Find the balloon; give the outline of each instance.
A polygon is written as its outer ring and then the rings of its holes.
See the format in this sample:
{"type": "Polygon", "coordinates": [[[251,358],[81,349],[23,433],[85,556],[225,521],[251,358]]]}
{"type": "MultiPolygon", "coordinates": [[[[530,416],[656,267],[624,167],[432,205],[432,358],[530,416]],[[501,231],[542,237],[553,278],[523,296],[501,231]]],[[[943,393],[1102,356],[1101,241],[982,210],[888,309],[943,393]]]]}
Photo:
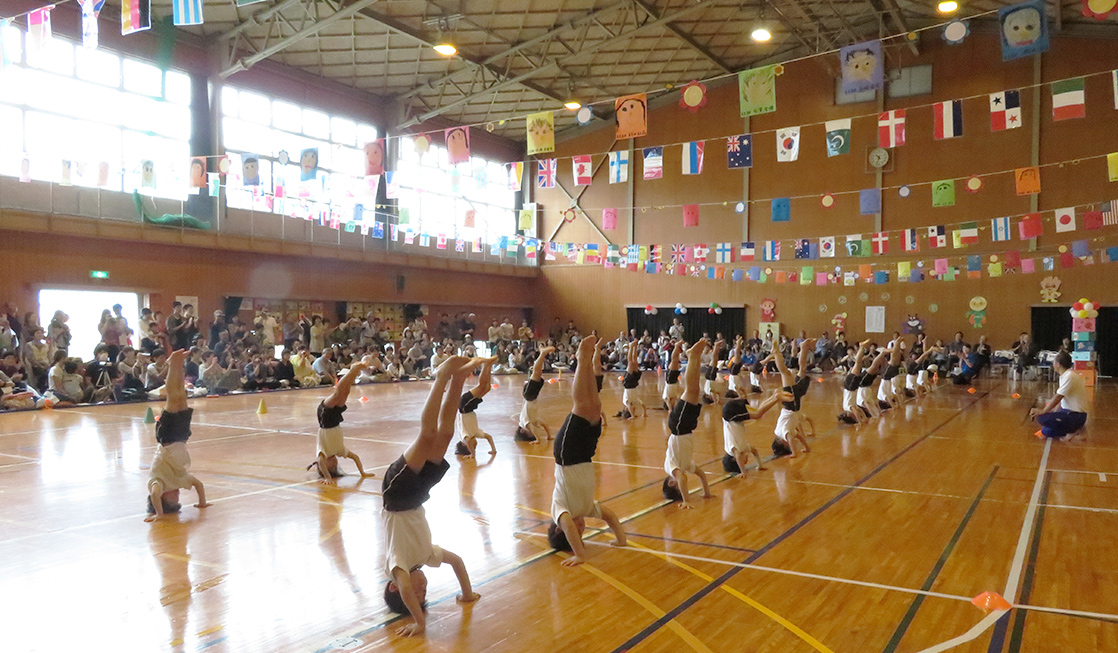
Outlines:
{"type": "Polygon", "coordinates": [[[720,307],[718,307],[713,310],[716,312],[714,313],[719,315],[722,314],[722,308],[720,307]]]}
{"type": "Polygon", "coordinates": [[[681,315],[682,313],[682,309],[678,307],[674,309],[674,313],[677,315],[681,315]]]}
{"type": "Polygon", "coordinates": [[[715,309],[713,308],[708,308],[708,314],[713,314],[715,313],[715,309]]]}
{"type": "Polygon", "coordinates": [[[1073,306],[1069,311],[1071,316],[1074,317],[1072,318],[1078,317],[1078,312],[1073,306]]]}
{"type": "Polygon", "coordinates": [[[1073,304],[1073,309],[1076,311],[1083,310],[1085,307],[1084,303],[1078,302],[1077,302],[1073,304]]]}
{"type": "Polygon", "coordinates": [[[1098,316],[1098,312],[1097,310],[1093,310],[1088,312],[1088,317],[1091,318],[1097,318],[1098,316]]]}
{"type": "Polygon", "coordinates": [[[683,307],[682,303],[678,303],[674,306],[677,308],[683,308],[683,307]]]}
{"type": "Polygon", "coordinates": [[[1094,310],[1095,306],[1093,302],[1088,302],[1083,304],[1083,309],[1089,311],[1094,310]]]}
{"type": "Polygon", "coordinates": [[[1079,303],[1084,303],[1084,304],[1089,302],[1089,299],[1085,298],[1081,298],[1079,301],[1079,303]]]}
{"type": "Polygon", "coordinates": [[[653,308],[652,305],[646,305],[645,310],[649,312],[651,312],[653,308]]]}
{"type": "Polygon", "coordinates": [[[679,309],[681,314],[685,314],[687,313],[687,309],[685,307],[679,309]]]}
{"type": "Polygon", "coordinates": [[[710,304],[710,308],[714,308],[718,306],[717,305],[715,302],[711,302],[710,304]]]}
{"type": "Polygon", "coordinates": [[[1078,312],[1078,317],[1081,318],[1086,318],[1089,316],[1089,312],[1085,310],[1082,310],[1078,312]]]}

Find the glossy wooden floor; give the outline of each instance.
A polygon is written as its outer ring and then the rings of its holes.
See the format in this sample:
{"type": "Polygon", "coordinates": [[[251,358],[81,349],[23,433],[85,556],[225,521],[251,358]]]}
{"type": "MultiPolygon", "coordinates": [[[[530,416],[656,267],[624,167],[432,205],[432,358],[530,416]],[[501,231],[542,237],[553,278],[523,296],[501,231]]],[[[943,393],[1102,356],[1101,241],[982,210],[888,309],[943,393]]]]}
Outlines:
{"type": "MultiPolygon", "coordinates": [[[[1118,416],[1115,387],[1099,388],[1086,440],[1047,447],[1021,419],[1033,397],[1051,387],[1036,383],[1011,388],[1005,380],[983,380],[973,395],[948,385],[863,428],[835,426],[841,391],[837,378],[813,385],[804,406],[820,430],[808,456],[778,460],[744,480],[724,478],[720,465],[722,434],[718,412],[705,408],[696,437],[696,458],[712,476],[714,496],[690,512],[666,505],[660,498],[666,412],[625,423],[611,419],[598,449],[598,495],[623,518],[631,547],[608,548],[609,535],[593,537],[591,565],[565,569],[542,537],[554,479],[550,450],[512,441],[524,377],[502,377],[479,411],[481,425],[496,437],[499,453],[476,463],[456,461],[426,507],[436,541],[463,556],[482,599],[470,607],[455,604],[456,583],[449,568],[430,570],[430,616],[426,641],[397,638],[381,600],[380,474],[413,438],[426,383],[358,387],[346,416],[347,442],[379,476],[361,483],[351,476],[326,489],[303,470],[315,454],[315,408],[325,389],[194,400],[193,466],[215,505],[200,512],[185,501],[181,515],[153,526],[142,522],[147,469],[154,446],[153,427],[141,423],[146,404],[0,414],[0,651],[529,651],[919,651],[976,629],[959,651],[1118,651],[1118,416]],[[990,617],[969,602],[976,594],[1010,588],[1013,601],[1033,607],[990,617]],[[255,413],[262,396],[269,412],[255,413]]],[[[555,429],[570,408],[568,379],[544,388],[542,414],[555,429]]],[[[602,397],[609,415],[620,409],[621,384],[611,376],[602,397]]],[[[775,412],[753,430],[756,447],[768,452],[775,412]]],[[[640,386],[649,404],[656,404],[651,373],[640,386]]]]}

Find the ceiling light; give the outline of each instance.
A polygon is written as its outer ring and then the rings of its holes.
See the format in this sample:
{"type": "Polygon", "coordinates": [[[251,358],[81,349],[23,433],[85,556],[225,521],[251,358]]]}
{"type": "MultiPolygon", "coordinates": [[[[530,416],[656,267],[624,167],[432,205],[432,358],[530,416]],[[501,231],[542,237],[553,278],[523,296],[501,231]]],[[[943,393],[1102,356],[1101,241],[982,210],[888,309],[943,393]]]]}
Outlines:
{"type": "Polygon", "coordinates": [[[458,52],[456,46],[447,39],[440,39],[440,42],[433,47],[433,48],[438,54],[449,57],[454,55],[458,52]]]}
{"type": "Polygon", "coordinates": [[[582,104],[580,100],[572,97],[565,102],[564,105],[565,108],[571,111],[576,111],[582,108],[582,104]]]}
{"type": "Polygon", "coordinates": [[[960,6],[956,0],[944,0],[938,3],[937,9],[940,14],[950,14],[956,12],[960,6]]]}
{"type": "Polygon", "coordinates": [[[754,42],[763,43],[770,41],[772,37],[772,33],[765,26],[757,26],[751,33],[751,37],[754,42]]]}

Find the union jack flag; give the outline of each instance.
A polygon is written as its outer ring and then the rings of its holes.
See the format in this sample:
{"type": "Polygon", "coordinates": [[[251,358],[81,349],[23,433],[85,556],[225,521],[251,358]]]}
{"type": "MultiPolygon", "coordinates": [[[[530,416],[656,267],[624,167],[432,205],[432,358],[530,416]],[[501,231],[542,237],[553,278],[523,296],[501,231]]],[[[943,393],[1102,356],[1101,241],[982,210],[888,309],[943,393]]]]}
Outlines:
{"type": "Polygon", "coordinates": [[[537,162],[537,186],[540,188],[554,188],[556,181],[557,159],[545,159],[537,162]]]}
{"type": "Polygon", "coordinates": [[[682,263],[686,261],[688,250],[687,246],[679,244],[673,244],[671,247],[671,257],[670,262],[674,264],[682,263]]]}

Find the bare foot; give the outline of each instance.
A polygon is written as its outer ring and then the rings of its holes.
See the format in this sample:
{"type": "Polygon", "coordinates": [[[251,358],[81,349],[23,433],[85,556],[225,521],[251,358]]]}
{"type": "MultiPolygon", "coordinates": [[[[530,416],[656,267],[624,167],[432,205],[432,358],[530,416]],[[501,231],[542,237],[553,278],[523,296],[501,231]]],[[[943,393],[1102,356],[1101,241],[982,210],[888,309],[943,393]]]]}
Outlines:
{"type": "Polygon", "coordinates": [[[159,518],[159,516],[157,515],[152,514],[145,517],[144,520],[146,522],[153,522],[159,518]]]}
{"type": "Polygon", "coordinates": [[[213,504],[211,503],[208,502],[204,503],[200,503],[194,504],[194,507],[200,509],[207,508],[205,507],[209,507],[213,504]]]}
{"type": "Polygon", "coordinates": [[[618,539],[611,542],[611,546],[621,548],[627,547],[627,541],[624,539],[618,539]]]}
{"type": "Polygon", "coordinates": [[[472,603],[478,601],[482,596],[476,592],[472,592],[470,596],[466,596],[462,594],[457,595],[456,600],[459,604],[465,604],[472,603]]]}

